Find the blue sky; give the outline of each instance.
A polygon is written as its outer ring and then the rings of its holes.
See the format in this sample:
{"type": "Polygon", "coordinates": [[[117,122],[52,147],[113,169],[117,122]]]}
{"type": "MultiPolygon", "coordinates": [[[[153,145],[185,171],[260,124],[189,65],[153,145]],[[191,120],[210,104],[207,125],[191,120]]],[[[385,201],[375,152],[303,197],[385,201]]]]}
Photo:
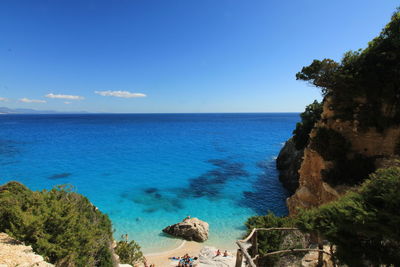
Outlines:
{"type": "Polygon", "coordinates": [[[0,106],[66,111],[115,112],[287,112],[303,111],[305,105],[320,97],[319,90],[295,79],[295,73],[314,59],[331,58],[339,60],[345,51],[365,47],[368,41],[375,37],[389,20],[399,2],[390,0],[337,0],[333,1],[309,0],[276,1],[272,0],[197,0],[116,0],[112,1],[98,0],[60,0],[36,1],[2,0],[0,6],[0,106]]]}

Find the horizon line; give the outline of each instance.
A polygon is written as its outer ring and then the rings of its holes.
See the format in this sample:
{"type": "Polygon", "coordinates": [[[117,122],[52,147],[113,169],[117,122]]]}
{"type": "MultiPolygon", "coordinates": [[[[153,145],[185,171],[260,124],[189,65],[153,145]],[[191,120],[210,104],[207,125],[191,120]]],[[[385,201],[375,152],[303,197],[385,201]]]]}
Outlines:
{"type": "Polygon", "coordinates": [[[80,111],[76,112],[72,111],[68,112],[69,111],[61,111],[43,112],[37,111],[39,112],[15,113],[0,113],[0,115],[114,115],[112,114],[119,115],[135,115],[133,114],[141,115],[160,114],[158,115],[165,114],[289,114],[295,114],[302,113],[302,111],[281,111],[259,112],[204,112],[92,112],[80,111]]]}

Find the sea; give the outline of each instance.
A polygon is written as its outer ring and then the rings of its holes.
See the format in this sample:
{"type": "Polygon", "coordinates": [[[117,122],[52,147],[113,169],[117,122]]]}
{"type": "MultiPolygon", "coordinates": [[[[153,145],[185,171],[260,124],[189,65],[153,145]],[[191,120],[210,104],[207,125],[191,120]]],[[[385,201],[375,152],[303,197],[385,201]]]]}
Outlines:
{"type": "Polygon", "coordinates": [[[178,246],[182,241],[163,234],[162,228],[181,221],[187,216],[196,217],[209,223],[210,227],[209,240],[204,244],[224,249],[235,249],[235,241],[243,236],[246,229],[244,224],[249,217],[256,215],[266,215],[269,211],[281,216],[287,214],[285,203],[288,194],[279,181],[276,166],[276,158],[285,141],[291,136],[299,117],[298,113],[229,113],[223,114],[88,114],[0,115],[0,185],[12,180],[21,182],[33,190],[50,189],[58,185],[71,184],[75,191],[86,196],[95,206],[108,215],[113,224],[114,236],[117,240],[124,234],[139,243],[145,253],[165,251],[178,246]]]}

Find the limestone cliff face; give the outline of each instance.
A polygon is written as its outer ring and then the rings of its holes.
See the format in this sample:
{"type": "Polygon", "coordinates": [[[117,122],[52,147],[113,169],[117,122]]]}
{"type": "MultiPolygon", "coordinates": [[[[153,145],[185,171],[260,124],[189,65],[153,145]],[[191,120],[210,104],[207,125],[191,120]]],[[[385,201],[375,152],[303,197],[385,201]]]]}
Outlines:
{"type": "MultiPolygon", "coordinates": [[[[310,135],[310,144],[306,147],[299,172],[299,186],[294,195],[287,199],[287,203],[290,214],[295,214],[298,208],[308,208],[318,206],[322,204],[336,199],[345,192],[348,187],[339,185],[332,186],[323,181],[321,171],[330,169],[334,167],[333,162],[324,160],[322,156],[316,151],[311,148],[313,140],[316,134],[317,128],[323,127],[334,130],[342,135],[351,145],[350,151],[346,157],[350,159],[356,154],[375,158],[375,167],[378,167],[380,159],[390,157],[394,155],[398,146],[400,138],[400,126],[393,126],[382,131],[378,131],[374,128],[359,130],[359,125],[357,109],[353,112],[353,121],[342,121],[334,118],[334,112],[331,107],[330,100],[325,98],[324,107],[321,120],[315,126],[310,135]]],[[[366,104],[365,99],[358,99],[359,107],[366,104]]],[[[386,110],[383,110],[387,115],[386,110]]]]}

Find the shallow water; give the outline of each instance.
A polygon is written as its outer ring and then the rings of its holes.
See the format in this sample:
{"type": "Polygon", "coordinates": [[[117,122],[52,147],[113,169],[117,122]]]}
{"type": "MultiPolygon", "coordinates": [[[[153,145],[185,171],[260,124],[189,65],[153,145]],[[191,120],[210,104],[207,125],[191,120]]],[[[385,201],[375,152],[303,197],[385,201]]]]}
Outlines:
{"type": "Polygon", "coordinates": [[[261,114],[129,114],[41,115],[0,115],[0,183],[17,180],[36,190],[51,188],[55,185],[69,183],[74,185],[76,190],[89,198],[96,206],[109,215],[113,223],[116,238],[126,233],[140,244],[145,252],[151,252],[169,249],[178,245],[180,240],[167,237],[161,233],[161,229],[182,219],[188,215],[207,221],[210,225],[210,238],[207,244],[228,249],[234,247],[234,241],[243,234],[245,221],[250,215],[263,214],[270,210],[277,214],[286,214],[285,200],[288,194],[278,182],[275,159],[284,141],[289,138],[299,118],[298,114],[284,113],[265,113],[261,114]]]}

